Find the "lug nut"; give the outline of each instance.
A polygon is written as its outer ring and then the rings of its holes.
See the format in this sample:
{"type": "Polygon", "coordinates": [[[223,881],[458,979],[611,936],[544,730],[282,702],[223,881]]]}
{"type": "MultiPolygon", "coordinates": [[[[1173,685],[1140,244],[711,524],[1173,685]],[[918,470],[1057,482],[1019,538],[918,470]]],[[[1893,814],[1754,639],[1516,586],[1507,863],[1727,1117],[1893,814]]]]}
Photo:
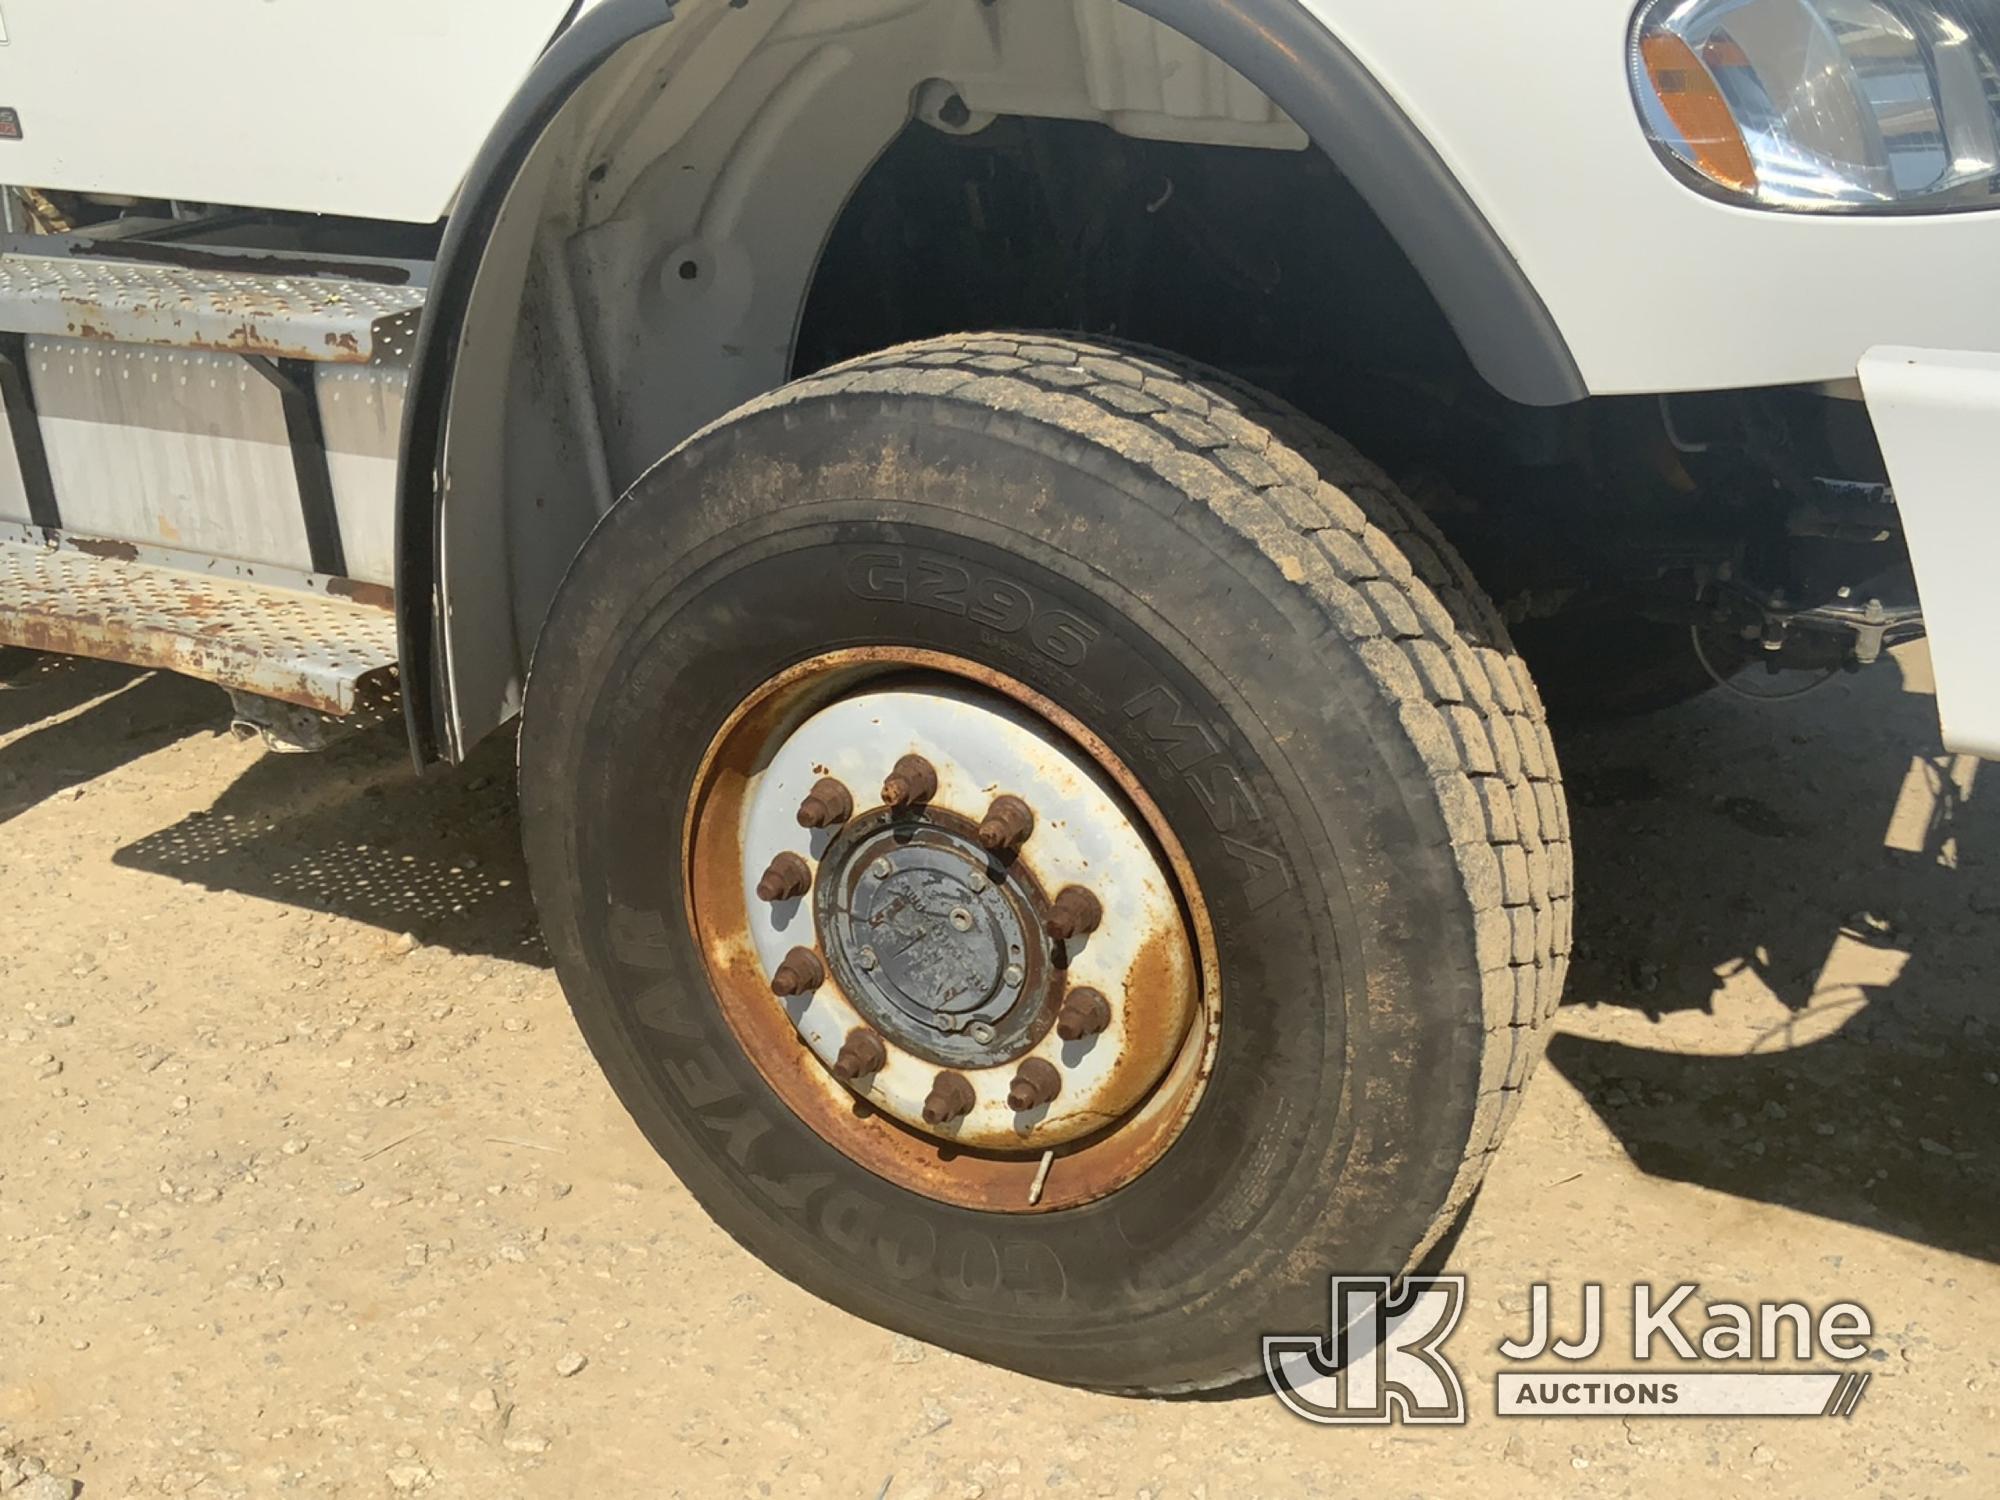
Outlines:
{"type": "Polygon", "coordinates": [[[1025,801],[1016,796],[1004,794],[994,799],[976,831],[978,842],[989,852],[999,854],[1018,848],[1031,834],[1035,825],[1035,814],[1025,801]]]}
{"type": "Polygon", "coordinates": [[[1070,884],[1057,894],[1045,926],[1048,936],[1055,941],[1064,942],[1094,932],[1103,918],[1103,908],[1098,898],[1087,888],[1070,884]]]}
{"type": "Polygon", "coordinates": [[[970,1112],[977,1100],[972,1085],[962,1074],[946,1071],[938,1074],[934,1085],[924,1103],[922,1112],[925,1122],[932,1125],[942,1125],[960,1118],[970,1112]]]}
{"type": "Polygon", "coordinates": [[[801,827],[813,829],[824,828],[839,828],[853,816],[854,805],[852,796],[842,782],[830,777],[823,777],[816,782],[798,809],[797,820],[801,827]]]}
{"type": "Polygon", "coordinates": [[[822,962],[812,950],[802,947],[793,947],[775,971],[771,983],[772,992],[779,997],[788,997],[815,990],[824,982],[825,972],[822,962]]]}
{"type": "Polygon", "coordinates": [[[919,755],[908,754],[899,758],[882,788],[882,800],[889,808],[900,809],[928,802],[935,796],[938,788],[937,772],[929,761],[919,755]]]}
{"type": "Polygon", "coordinates": [[[1061,1091],[1062,1079],[1060,1072],[1051,1062],[1039,1057],[1032,1057],[1023,1061],[1009,1090],[1007,1101],[1009,1108],[1018,1113],[1052,1102],[1061,1091]]]}
{"type": "Polygon", "coordinates": [[[1063,1001],[1056,1020],[1056,1032],[1064,1041],[1075,1041],[1101,1033],[1109,1026],[1112,1016],[1111,1004],[1101,992],[1093,988],[1079,988],[1069,992],[1063,1001]]]}
{"type": "Polygon", "coordinates": [[[803,896],[810,890],[813,877],[812,869],[800,855],[787,851],[777,855],[759,881],[756,891],[759,900],[773,903],[803,896]]]}
{"type": "Polygon", "coordinates": [[[846,1083],[877,1073],[887,1064],[887,1048],[879,1035],[865,1028],[857,1028],[847,1033],[832,1068],[835,1075],[846,1083]]]}

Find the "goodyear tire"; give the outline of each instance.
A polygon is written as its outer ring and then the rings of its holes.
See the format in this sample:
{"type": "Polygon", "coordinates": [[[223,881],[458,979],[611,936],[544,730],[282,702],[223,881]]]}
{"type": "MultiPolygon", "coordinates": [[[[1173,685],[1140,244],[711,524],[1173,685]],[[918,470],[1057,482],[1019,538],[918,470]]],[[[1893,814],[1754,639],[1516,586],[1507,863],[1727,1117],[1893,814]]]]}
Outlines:
{"type": "Polygon", "coordinates": [[[1455,1222],[1513,1114],[1561,991],[1570,936],[1570,861],[1560,780],[1535,690],[1492,609],[1445,543],[1376,468],[1269,396],[1150,351],[1036,336],[977,336],[909,345],[825,371],[742,407],[665,458],[612,511],[575,561],[540,640],[526,698],[519,770],[529,864],[548,939],[583,1033],[622,1101],[690,1190],[740,1243],[785,1275],[860,1316],[968,1354],[1053,1379],[1107,1389],[1165,1391],[1226,1385],[1258,1369],[1260,1334],[1323,1328],[1329,1271],[1409,1269],[1455,1222]],[[1174,1142],[1136,1177],[1092,1201],[1040,1212],[985,1212],[871,1171],[788,1105],[720,1012],[712,969],[688,923],[691,797],[714,739],[758,684],[833,645],[934,650],[1005,674],[1065,713],[1126,767],[1179,842],[1209,918],[1218,1020],[1205,1088],[1174,1142]]]}

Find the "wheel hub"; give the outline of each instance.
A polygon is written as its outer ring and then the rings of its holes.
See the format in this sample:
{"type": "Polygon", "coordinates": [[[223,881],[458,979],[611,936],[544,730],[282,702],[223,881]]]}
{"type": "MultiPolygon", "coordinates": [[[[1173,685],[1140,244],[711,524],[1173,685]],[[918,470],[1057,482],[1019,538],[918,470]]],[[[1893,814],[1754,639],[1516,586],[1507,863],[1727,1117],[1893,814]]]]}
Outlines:
{"type": "Polygon", "coordinates": [[[1026,1049],[1052,1022],[1056,1003],[1043,933],[1048,907],[1028,870],[993,860],[963,819],[933,805],[904,815],[882,810],[852,822],[820,857],[813,893],[815,923],[829,971],[865,1021],[896,1045],[946,1067],[996,1067],[1026,1049]]]}
{"type": "Polygon", "coordinates": [[[790,670],[755,693],[715,740],[698,787],[688,852],[690,914],[729,1022],[765,1077],[824,1137],[887,1177],[948,1201],[1021,1210],[1041,1205],[1053,1156],[1063,1156],[1054,1202],[1085,1202],[1145,1169],[1175,1136],[1202,1087],[1215,1025],[1194,1026],[1205,992],[1186,913],[1202,911],[1159,842],[1172,836],[1104,746],[1047,701],[984,669],[924,651],[833,653],[790,670]]]}

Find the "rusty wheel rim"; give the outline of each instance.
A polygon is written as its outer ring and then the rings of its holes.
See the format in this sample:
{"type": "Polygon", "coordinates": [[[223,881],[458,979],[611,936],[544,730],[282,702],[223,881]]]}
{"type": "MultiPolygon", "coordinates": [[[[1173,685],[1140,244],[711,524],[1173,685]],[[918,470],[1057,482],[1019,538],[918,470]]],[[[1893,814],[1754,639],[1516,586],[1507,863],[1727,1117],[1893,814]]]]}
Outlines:
{"type": "Polygon", "coordinates": [[[1221,1010],[1213,928],[1185,852],[1152,799],[1108,746],[1070,713],[1011,677],[962,658],[919,649],[876,647],[825,653],[767,680],[740,705],[710,743],[691,794],[683,852],[687,914],[720,1009],[749,1060],[789,1108],[821,1137],[875,1175],[937,1201],[991,1212],[1048,1212],[1099,1200],[1158,1163],[1194,1113],[1212,1067],[1221,1010]]]}

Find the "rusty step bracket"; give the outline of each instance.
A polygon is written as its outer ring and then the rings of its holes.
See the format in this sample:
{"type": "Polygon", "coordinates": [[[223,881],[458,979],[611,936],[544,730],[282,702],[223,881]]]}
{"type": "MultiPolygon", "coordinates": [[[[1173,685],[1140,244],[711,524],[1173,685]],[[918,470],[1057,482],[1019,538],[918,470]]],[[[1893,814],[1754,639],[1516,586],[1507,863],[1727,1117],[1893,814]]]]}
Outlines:
{"type": "Polygon", "coordinates": [[[333,715],[350,714],[364,697],[363,687],[385,678],[396,663],[396,631],[393,610],[297,589],[271,587],[237,578],[177,571],[141,561],[0,539],[0,643],[169,670],[333,715]]]}
{"type": "Polygon", "coordinates": [[[98,259],[0,253],[0,332],[76,338],[342,364],[379,363],[401,358],[411,345],[426,293],[421,288],[364,281],[98,259]]]}

